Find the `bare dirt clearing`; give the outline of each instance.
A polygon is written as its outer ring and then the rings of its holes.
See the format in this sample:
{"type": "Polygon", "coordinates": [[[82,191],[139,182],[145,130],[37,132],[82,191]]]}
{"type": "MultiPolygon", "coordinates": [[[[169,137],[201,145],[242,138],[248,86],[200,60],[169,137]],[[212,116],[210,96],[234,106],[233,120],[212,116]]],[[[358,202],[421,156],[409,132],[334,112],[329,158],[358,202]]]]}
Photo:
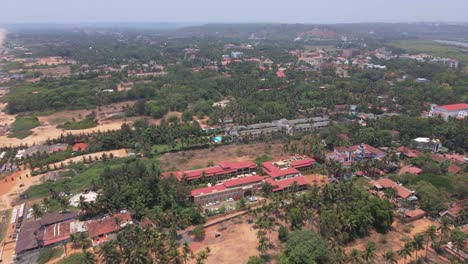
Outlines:
{"type": "MultiPolygon", "coordinates": [[[[242,218],[238,218],[216,225],[209,227],[205,229],[206,237],[202,242],[195,242],[190,245],[191,249],[196,253],[208,247],[209,247],[210,251],[208,259],[203,263],[210,264],[216,264],[220,263],[227,264],[247,263],[249,256],[256,256],[261,255],[257,249],[258,243],[256,235],[257,230],[253,228],[253,224],[247,223],[247,217],[242,218]],[[221,236],[215,238],[215,233],[219,232],[221,236]]],[[[195,264],[195,261],[190,262],[195,264]]]]}
{"type": "MultiPolygon", "coordinates": [[[[414,235],[419,234],[425,231],[430,225],[434,225],[438,226],[438,223],[434,222],[429,219],[424,218],[411,222],[413,223],[404,224],[397,220],[392,224],[393,230],[384,235],[373,231],[369,237],[358,239],[344,248],[348,254],[353,248],[363,251],[367,242],[372,241],[376,242],[376,254],[377,258],[376,259],[377,263],[383,262],[381,255],[386,251],[390,249],[396,252],[401,249],[406,241],[410,241],[414,235]],[[404,232],[403,229],[405,225],[410,225],[414,226],[409,233],[404,232]]],[[[432,250],[429,250],[430,259],[440,261],[440,259],[436,256],[432,250]]],[[[426,250],[422,250],[418,252],[418,256],[424,256],[426,250]]],[[[404,259],[400,259],[398,263],[404,263],[404,259]]],[[[413,253],[413,258],[415,255],[413,253]]],[[[409,257],[407,263],[410,259],[409,257]]]]}
{"type": "MultiPolygon", "coordinates": [[[[38,118],[41,124],[40,126],[35,128],[32,130],[33,134],[23,139],[9,138],[5,135],[5,136],[0,137],[0,147],[11,146],[16,146],[22,144],[26,144],[30,145],[42,143],[49,139],[60,137],[60,135],[69,133],[73,134],[90,133],[100,131],[104,132],[105,131],[120,129],[121,125],[125,123],[132,123],[135,119],[142,118],[140,117],[113,119],[107,118],[114,113],[122,112],[122,107],[129,105],[133,105],[135,101],[127,101],[106,106],[91,110],[76,110],[59,112],[46,116],[39,116],[38,118]],[[56,126],[72,119],[80,120],[91,113],[92,111],[96,111],[98,123],[97,127],[80,130],[66,130],[58,128],[56,126]]],[[[0,112],[0,125],[11,125],[14,121],[16,115],[9,115],[3,112],[0,112]]],[[[0,105],[0,109],[4,108],[5,104],[0,105]]]]}
{"type": "Polygon", "coordinates": [[[233,162],[238,161],[253,160],[258,157],[266,154],[274,158],[282,156],[286,154],[283,150],[283,143],[253,143],[251,144],[229,145],[206,149],[183,151],[175,153],[168,153],[163,155],[158,159],[161,161],[161,165],[164,170],[189,170],[195,167],[206,167],[212,161],[215,165],[221,161],[231,161],[233,162]]]}

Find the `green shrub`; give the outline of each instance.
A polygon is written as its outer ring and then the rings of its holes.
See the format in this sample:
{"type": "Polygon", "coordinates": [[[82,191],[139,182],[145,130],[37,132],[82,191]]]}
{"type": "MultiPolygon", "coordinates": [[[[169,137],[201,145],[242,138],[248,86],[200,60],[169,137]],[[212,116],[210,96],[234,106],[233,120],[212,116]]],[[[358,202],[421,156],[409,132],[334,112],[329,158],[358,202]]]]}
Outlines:
{"type": "Polygon", "coordinates": [[[25,138],[33,133],[30,130],[40,125],[40,123],[37,117],[33,116],[17,116],[14,123],[13,123],[11,128],[12,132],[9,136],[10,137],[15,137],[21,139],[25,138]]]}

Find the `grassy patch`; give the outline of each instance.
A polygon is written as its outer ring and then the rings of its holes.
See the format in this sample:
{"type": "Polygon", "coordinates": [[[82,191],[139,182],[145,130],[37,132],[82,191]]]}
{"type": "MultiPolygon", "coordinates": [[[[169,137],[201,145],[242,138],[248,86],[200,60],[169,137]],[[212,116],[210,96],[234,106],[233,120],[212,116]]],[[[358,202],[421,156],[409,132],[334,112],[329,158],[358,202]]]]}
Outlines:
{"type": "Polygon", "coordinates": [[[63,178],[59,179],[55,182],[47,182],[37,185],[29,187],[24,193],[30,198],[36,198],[45,196],[49,194],[50,187],[59,192],[65,189],[65,185],[69,187],[71,191],[77,191],[82,189],[89,188],[92,184],[92,180],[97,180],[99,176],[104,170],[104,165],[101,163],[97,163],[92,166],[81,173],[78,174],[69,178],[63,178]]]}
{"type": "Polygon", "coordinates": [[[20,116],[16,117],[15,121],[12,125],[12,133],[8,136],[17,138],[22,139],[32,134],[30,130],[40,125],[40,123],[37,117],[33,116],[20,116]]]}
{"type": "Polygon", "coordinates": [[[47,182],[29,187],[24,193],[31,199],[34,198],[43,197],[48,195],[51,187],[58,192],[65,191],[63,190],[67,189],[72,192],[81,191],[79,190],[87,189],[91,187],[93,181],[97,181],[99,177],[106,167],[112,167],[117,166],[123,163],[127,159],[115,159],[110,161],[102,162],[97,162],[93,163],[90,167],[88,167],[82,163],[77,163],[67,167],[73,169],[78,172],[76,174],[72,171],[66,172],[62,172],[59,179],[54,182],[47,182]]]}
{"type": "Polygon", "coordinates": [[[91,128],[96,127],[98,124],[95,113],[92,113],[84,118],[83,120],[77,121],[74,118],[72,121],[68,121],[63,124],[63,125],[57,127],[62,128],[68,130],[79,130],[91,128]]]}
{"type": "Polygon", "coordinates": [[[74,253],[76,254],[72,254],[69,256],[60,261],[59,264],[80,264],[85,262],[85,254],[83,253],[74,253]]]}
{"type": "Polygon", "coordinates": [[[0,241],[3,241],[4,235],[5,237],[8,228],[9,220],[11,216],[11,210],[0,211],[0,241]]]}
{"type": "Polygon", "coordinates": [[[38,259],[38,264],[42,264],[46,263],[51,260],[60,257],[64,252],[64,250],[62,246],[57,246],[59,247],[53,247],[55,248],[48,247],[41,249],[38,259]]]}
{"type": "Polygon", "coordinates": [[[440,44],[436,42],[429,40],[404,40],[390,43],[390,46],[403,49],[411,53],[428,53],[437,56],[442,57],[446,57],[455,58],[459,60],[464,63],[468,63],[468,53],[462,51],[455,47],[448,46],[440,44]]]}

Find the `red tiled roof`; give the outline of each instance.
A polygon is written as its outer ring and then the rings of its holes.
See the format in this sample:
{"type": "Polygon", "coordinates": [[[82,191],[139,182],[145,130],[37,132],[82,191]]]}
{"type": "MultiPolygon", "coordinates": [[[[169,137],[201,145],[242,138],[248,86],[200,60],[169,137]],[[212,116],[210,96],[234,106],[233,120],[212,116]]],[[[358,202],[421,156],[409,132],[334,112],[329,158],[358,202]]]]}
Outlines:
{"type": "Polygon", "coordinates": [[[461,103],[457,104],[443,105],[437,106],[437,107],[442,109],[446,111],[459,111],[468,109],[468,104],[464,103],[461,103]]]}
{"type": "Polygon", "coordinates": [[[252,176],[235,179],[224,181],[223,184],[226,188],[229,188],[241,185],[258,182],[262,181],[264,178],[264,177],[257,175],[253,176],[252,176]]]}
{"type": "Polygon", "coordinates": [[[458,217],[459,213],[464,206],[465,200],[460,200],[453,206],[446,211],[453,217],[458,217]]]}
{"type": "Polygon", "coordinates": [[[441,156],[437,154],[434,153],[431,155],[433,160],[440,163],[441,161],[442,163],[445,159],[446,161],[445,157],[441,156]]]}
{"type": "Polygon", "coordinates": [[[87,144],[85,143],[75,143],[77,144],[73,145],[72,150],[76,152],[77,151],[86,151],[87,149],[87,144]]]}
{"type": "Polygon", "coordinates": [[[102,235],[109,234],[118,231],[121,227],[122,224],[132,221],[131,216],[129,213],[124,213],[122,214],[116,214],[116,215],[97,220],[93,220],[87,223],[86,227],[91,238],[96,237],[102,235]],[[116,223],[118,218],[119,219],[120,225],[116,223]]]}
{"type": "Polygon", "coordinates": [[[454,154],[447,154],[444,156],[448,159],[463,163],[465,162],[465,157],[464,155],[454,154]]]}
{"type": "Polygon", "coordinates": [[[454,174],[458,174],[462,169],[463,168],[452,163],[449,165],[448,170],[449,172],[454,174]]]}
{"type": "Polygon", "coordinates": [[[407,165],[407,166],[402,167],[399,172],[399,174],[405,174],[407,173],[412,174],[416,174],[416,175],[421,173],[422,171],[423,170],[419,168],[414,166],[407,165]]]}
{"type": "Polygon", "coordinates": [[[398,148],[397,147],[396,151],[402,152],[404,155],[410,158],[420,157],[423,154],[420,151],[414,150],[404,146],[402,146],[398,148]]]}
{"type": "Polygon", "coordinates": [[[394,186],[394,187],[397,192],[397,195],[400,197],[405,199],[409,197],[410,195],[411,197],[412,192],[406,188],[402,186],[398,185],[394,186]]]}
{"type": "Polygon", "coordinates": [[[409,211],[408,210],[405,214],[405,217],[411,218],[415,218],[422,217],[426,215],[426,212],[425,211],[418,208],[417,209],[409,211]]]}
{"type": "Polygon", "coordinates": [[[291,168],[287,168],[285,169],[279,169],[271,171],[265,171],[266,174],[271,177],[274,178],[290,175],[296,174],[300,174],[300,173],[297,169],[291,168]]]}
{"type": "Polygon", "coordinates": [[[216,185],[208,187],[196,189],[191,191],[191,196],[198,196],[204,194],[208,194],[219,191],[223,191],[227,189],[226,188],[225,186],[221,184],[222,185],[216,185]]]}
{"type": "Polygon", "coordinates": [[[293,174],[299,174],[298,169],[309,167],[315,164],[315,159],[307,156],[294,156],[287,159],[276,161],[271,161],[263,162],[262,165],[263,170],[268,176],[273,177],[279,177],[288,175],[293,174]],[[281,161],[284,164],[278,165],[281,161]]]}
{"type": "Polygon", "coordinates": [[[311,166],[315,164],[315,159],[314,159],[310,157],[306,157],[304,158],[299,160],[295,160],[291,161],[291,167],[298,169],[305,167],[307,167],[311,166]]]}
{"type": "Polygon", "coordinates": [[[298,186],[302,186],[307,185],[307,181],[306,181],[305,177],[301,176],[299,177],[295,177],[277,181],[270,179],[267,180],[267,182],[273,186],[273,192],[279,191],[291,186],[295,182],[296,182],[298,186]]]}
{"type": "Polygon", "coordinates": [[[378,184],[384,188],[389,188],[398,186],[398,184],[392,180],[387,178],[382,178],[384,179],[380,179],[374,182],[373,181],[374,187],[377,183],[378,184]]]}
{"type": "Polygon", "coordinates": [[[45,246],[69,239],[70,235],[70,223],[73,221],[69,221],[65,222],[59,223],[45,227],[43,233],[43,245],[45,246]]]}
{"type": "Polygon", "coordinates": [[[206,177],[210,177],[214,175],[222,175],[235,172],[242,169],[250,169],[252,170],[256,168],[256,164],[251,161],[245,161],[243,162],[220,162],[219,165],[211,167],[201,169],[185,171],[168,172],[164,172],[162,175],[163,177],[167,177],[172,174],[181,182],[184,176],[184,175],[190,180],[194,179],[201,178],[203,173],[204,173],[206,177]]]}

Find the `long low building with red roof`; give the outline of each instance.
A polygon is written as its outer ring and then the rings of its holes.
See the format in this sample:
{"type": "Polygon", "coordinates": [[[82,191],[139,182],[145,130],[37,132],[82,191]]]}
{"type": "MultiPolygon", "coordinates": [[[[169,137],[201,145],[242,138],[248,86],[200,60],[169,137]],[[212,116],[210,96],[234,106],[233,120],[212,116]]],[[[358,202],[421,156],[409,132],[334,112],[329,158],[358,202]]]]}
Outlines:
{"type": "Polygon", "coordinates": [[[273,192],[284,191],[289,190],[295,183],[298,188],[298,190],[302,190],[306,188],[308,184],[304,176],[301,176],[297,177],[279,180],[269,179],[266,181],[273,187],[272,190],[273,192]]]}
{"type": "MultiPolygon", "coordinates": [[[[267,182],[273,186],[272,190],[275,191],[285,190],[296,182],[301,189],[305,188],[308,184],[299,170],[306,170],[312,168],[315,163],[315,159],[303,155],[299,156],[294,156],[276,161],[271,161],[262,163],[262,168],[266,176],[255,175],[255,173],[242,175],[235,178],[227,179],[215,185],[197,189],[191,191],[191,198],[195,203],[202,204],[206,204],[216,202],[220,202],[229,199],[237,199],[243,197],[252,195],[255,191],[260,189],[263,183],[267,182]]],[[[184,172],[186,177],[195,174],[192,170],[191,172],[184,172]]],[[[208,168],[204,170],[206,177],[210,177],[207,171],[208,168]]],[[[173,174],[180,179],[181,174],[173,174]]],[[[197,170],[196,173],[199,174],[201,170],[197,170]]],[[[244,163],[243,165],[251,165],[248,163],[244,163]]],[[[220,162],[220,166],[224,165],[220,162]]],[[[248,169],[253,168],[249,166],[248,169]]]]}
{"type": "Polygon", "coordinates": [[[169,172],[165,172],[161,175],[164,177],[168,177],[172,175],[176,177],[180,181],[188,180],[188,182],[201,179],[204,177],[208,178],[215,177],[219,180],[224,179],[230,178],[236,176],[246,174],[250,174],[256,171],[256,164],[251,161],[244,161],[240,162],[220,162],[218,165],[201,169],[182,171],[169,172]]]}
{"type": "Polygon", "coordinates": [[[228,180],[223,182],[222,184],[215,185],[197,189],[191,190],[191,197],[194,203],[204,204],[223,201],[229,199],[229,198],[236,199],[246,196],[252,195],[255,190],[260,188],[265,178],[261,176],[257,175],[242,177],[228,180]]]}
{"type": "Polygon", "coordinates": [[[94,246],[99,244],[108,240],[108,235],[116,232],[126,225],[133,223],[130,213],[126,212],[123,212],[96,220],[87,221],[85,225],[88,232],[89,236],[92,240],[94,246]]]}

